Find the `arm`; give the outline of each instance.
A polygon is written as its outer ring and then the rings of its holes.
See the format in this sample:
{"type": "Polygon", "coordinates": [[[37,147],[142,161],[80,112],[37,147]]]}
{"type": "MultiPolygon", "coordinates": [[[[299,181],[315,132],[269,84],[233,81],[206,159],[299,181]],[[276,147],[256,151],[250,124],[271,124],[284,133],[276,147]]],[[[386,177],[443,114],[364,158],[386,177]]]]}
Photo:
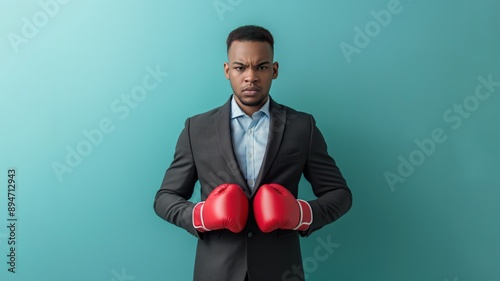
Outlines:
{"type": "Polygon", "coordinates": [[[323,136],[317,127],[314,119],[311,115],[310,119],[311,125],[311,134],[308,154],[303,174],[310,183],[314,193],[318,198],[308,202],[312,209],[313,215],[313,220],[311,226],[305,231],[299,233],[303,236],[308,236],[315,231],[336,220],[346,213],[351,208],[352,202],[352,195],[340,171],[332,157],[328,154],[326,144],[323,136]]]}
{"type": "Polygon", "coordinates": [[[191,149],[190,134],[190,120],[187,119],[185,126],[179,137],[175,150],[174,159],[166,172],[161,186],[159,190],[156,194],[154,205],[154,209],[157,215],[171,223],[185,229],[194,236],[199,237],[199,234],[194,227],[192,221],[192,213],[195,203],[187,201],[192,196],[195,184],[198,179],[197,172],[191,149]]]}

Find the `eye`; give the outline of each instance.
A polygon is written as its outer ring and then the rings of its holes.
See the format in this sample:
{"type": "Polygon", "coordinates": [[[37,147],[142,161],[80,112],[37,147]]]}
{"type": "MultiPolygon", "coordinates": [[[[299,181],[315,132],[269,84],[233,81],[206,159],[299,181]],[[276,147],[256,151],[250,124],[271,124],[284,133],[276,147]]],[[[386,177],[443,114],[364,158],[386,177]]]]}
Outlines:
{"type": "Polygon", "coordinates": [[[260,66],[256,69],[261,70],[266,70],[269,68],[266,66],[260,66]]]}
{"type": "Polygon", "coordinates": [[[244,67],[240,66],[233,68],[238,71],[243,71],[244,69],[244,67]]]}

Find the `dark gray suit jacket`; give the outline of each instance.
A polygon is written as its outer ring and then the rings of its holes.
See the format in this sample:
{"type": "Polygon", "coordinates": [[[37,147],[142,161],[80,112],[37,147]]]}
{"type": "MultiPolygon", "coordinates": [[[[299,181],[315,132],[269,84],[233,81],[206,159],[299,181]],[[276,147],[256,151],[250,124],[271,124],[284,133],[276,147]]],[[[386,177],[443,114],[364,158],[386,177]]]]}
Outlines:
{"type": "Polygon", "coordinates": [[[327,146],[311,115],[297,111],[270,100],[270,130],[266,154],[254,190],[250,190],[240,169],[233,150],[230,128],[230,100],[220,107],[188,119],[178,141],[173,161],[166,172],[160,189],[155,196],[154,209],[161,218],[182,228],[198,238],[194,272],[194,281],[243,281],[247,270],[251,281],[304,280],[303,274],[292,273],[294,268],[302,267],[302,261],[299,240],[299,235],[306,236],[339,218],[351,208],[352,196],[341,173],[333,160],[327,152],[327,146]],[[269,183],[279,183],[290,191],[297,198],[299,181],[302,173],[310,183],[317,199],[308,201],[313,211],[313,222],[308,230],[300,233],[292,230],[277,230],[267,234],[260,231],[255,221],[252,208],[253,198],[259,186],[269,183]],[[245,229],[240,233],[236,234],[226,230],[219,230],[202,233],[196,231],[192,223],[192,210],[195,204],[186,200],[192,197],[195,184],[199,179],[201,188],[201,200],[205,200],[214,188],[223,183],[234,183],[240,185],[248,196],[250,205],[249,217],[245,229]]]}

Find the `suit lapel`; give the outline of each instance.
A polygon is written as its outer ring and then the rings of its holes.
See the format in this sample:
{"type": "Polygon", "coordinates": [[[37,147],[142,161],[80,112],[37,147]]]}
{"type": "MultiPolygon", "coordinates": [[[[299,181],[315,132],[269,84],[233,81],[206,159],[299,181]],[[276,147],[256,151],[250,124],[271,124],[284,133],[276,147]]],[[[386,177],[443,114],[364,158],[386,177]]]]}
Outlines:
{"type": "Polygon", "coordinates": [[[286,111],[282,109],[281,105],[275,102],[271,98],[270,103],[270,124],[268,141],[265,154],[258,177],[256,181],[256,184],[251,194],[252,197],[259,187],[264,184],[263,180],[267,174],[275,158],[280,146],[284,131],[286,122],[286,111]]]}
{"type": "Polygon", "coordinates": [[[215,124],[221,152],[229,168],[231,173],[238,181],[233,183],[240,185],[249,196],[251,192],[245,180],[240,168],[237,160],[235,156],[232,141],[230,125],[231,107],[231,97],[229,101],[224,104],[214,118],[215,124]]]}
{"type": "Polygon", "coordinates": [[[236,184],[240,185],[248,195],[253,196],[257,190],[265,182],[263,182],[275,158],[280,146],[284,131],[286,122],[286,111],[277,103],[270,99],[270,124],[268,141],[265,154],[254,189],[250,189],[247,184],[234,153],[232,141],[230,125],[231,107],[231,99],[220,108],[219,113],[214,116],[214,120],[221,152],[232,174],[237,180],[236,184]]]}

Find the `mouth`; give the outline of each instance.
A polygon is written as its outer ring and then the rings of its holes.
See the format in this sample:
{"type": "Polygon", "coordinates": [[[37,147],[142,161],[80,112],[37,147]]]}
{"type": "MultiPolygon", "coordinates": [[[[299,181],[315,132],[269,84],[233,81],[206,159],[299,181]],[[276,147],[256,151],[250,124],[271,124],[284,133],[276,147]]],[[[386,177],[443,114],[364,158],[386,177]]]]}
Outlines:
{"type": "Polygon", "coordinates": [[[245,88],[244,88],[242,92],[247,95],[254,95],[258,93],[261,89],[258,87],[254,86],[250,86],[245,88]]]}

